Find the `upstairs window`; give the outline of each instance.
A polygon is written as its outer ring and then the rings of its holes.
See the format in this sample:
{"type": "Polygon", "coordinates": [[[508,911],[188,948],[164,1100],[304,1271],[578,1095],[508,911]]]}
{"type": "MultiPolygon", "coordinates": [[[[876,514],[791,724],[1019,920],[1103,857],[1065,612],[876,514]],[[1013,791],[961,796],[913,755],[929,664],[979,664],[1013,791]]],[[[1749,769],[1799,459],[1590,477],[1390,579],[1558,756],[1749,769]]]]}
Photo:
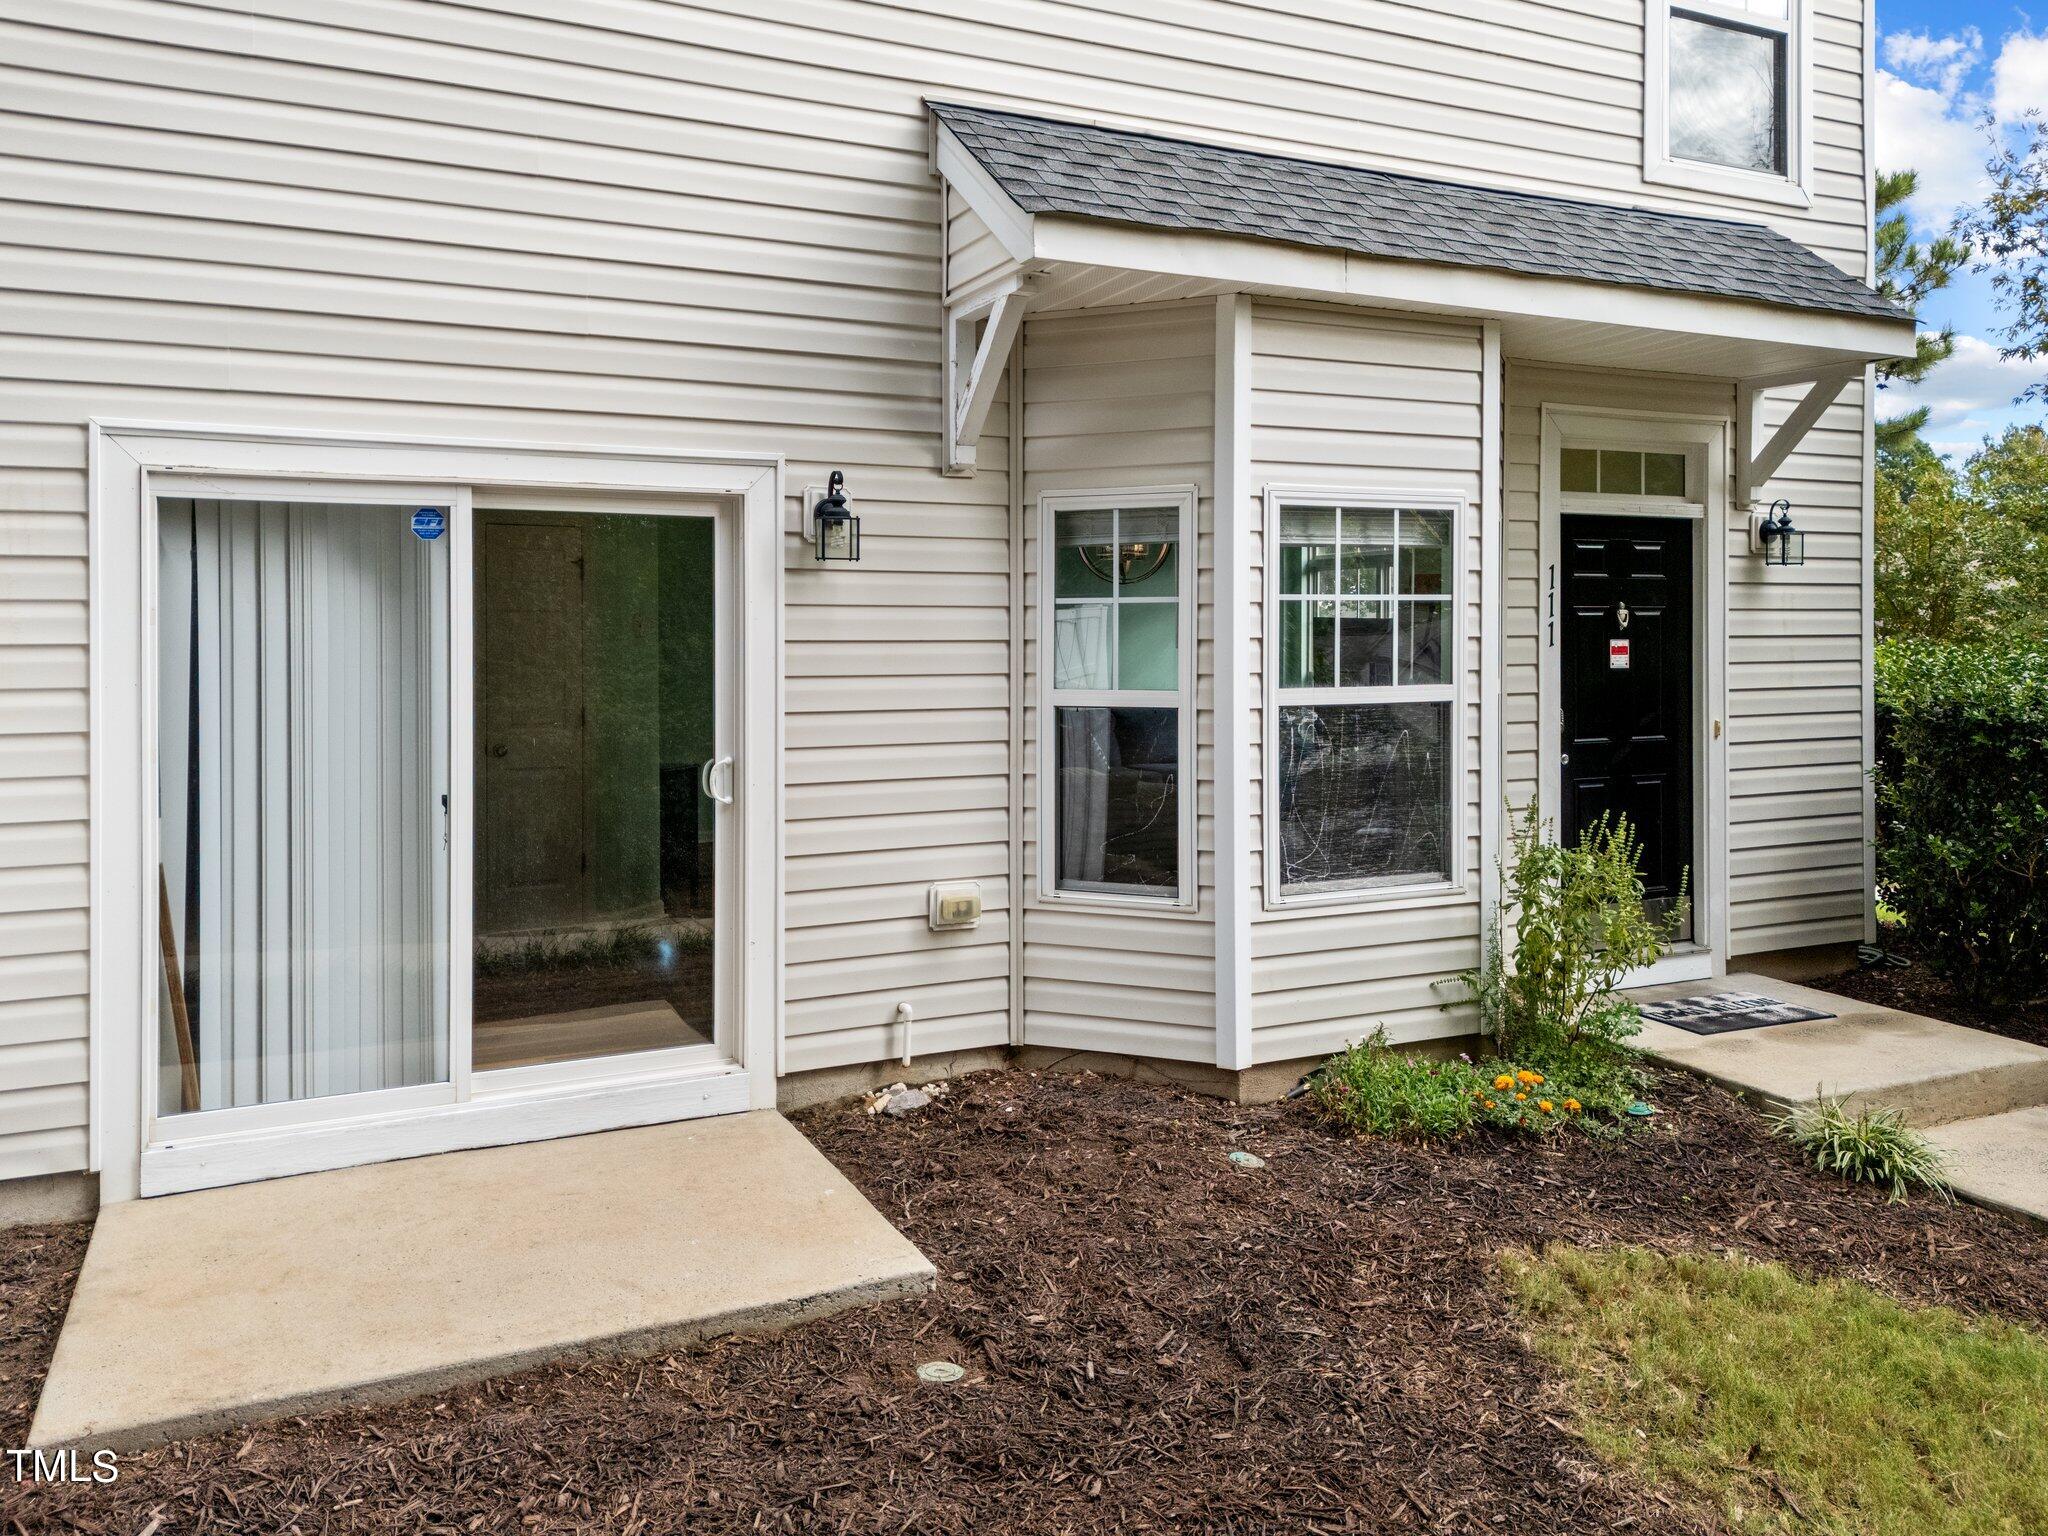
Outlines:
{"type": "Polygon", "coordinates": [[[1645,155],[1648,179],[1703,187],[1744,186],[1765,196],[1767,187],[1785,195],[1800,176],[1800,0],[1652,0],[1645,155]]]}

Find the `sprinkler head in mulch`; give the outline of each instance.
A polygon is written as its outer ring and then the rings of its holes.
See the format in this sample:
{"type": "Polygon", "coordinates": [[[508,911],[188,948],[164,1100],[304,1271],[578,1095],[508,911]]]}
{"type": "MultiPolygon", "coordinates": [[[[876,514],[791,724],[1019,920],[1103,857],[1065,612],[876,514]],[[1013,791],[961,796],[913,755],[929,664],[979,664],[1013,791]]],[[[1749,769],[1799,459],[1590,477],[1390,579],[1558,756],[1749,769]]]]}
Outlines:
{"type": "Polygon", "coordinates": [[[917,1366],[915,1373],[920,1381],[932,1384],[955,1383],[964,1377],[965,1371],[963,1367],[952,1362],[940,1360],[926,1362],[917,1366]]]}
{"type": "Polygon", "coordinates": [[[1652,1106],[1643,1101],[1638,1100],[1631,1103],[1627,1106],[1626,1113],[1631,1117],[1641,1119],[1647,1119],[1658,1113],[1652,1106]]]}
{"type": "Polygon", "coordinates": [[[1238,1168],[1249,1171],[1262,1169],[1267,1166],[1265,1159],[1247,1151],[1231,1150],[1227,1155],[1229,1161],[1238,1168]]]}

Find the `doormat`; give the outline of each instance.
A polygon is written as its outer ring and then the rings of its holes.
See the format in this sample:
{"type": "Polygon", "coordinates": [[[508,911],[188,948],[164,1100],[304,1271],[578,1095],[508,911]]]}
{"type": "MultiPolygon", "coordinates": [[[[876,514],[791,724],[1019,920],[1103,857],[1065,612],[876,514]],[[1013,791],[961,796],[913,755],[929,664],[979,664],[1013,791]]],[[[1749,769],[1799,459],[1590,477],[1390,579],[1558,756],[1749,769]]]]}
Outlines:
{"type": "Polygon", "coordinates": [[[1833,1018],[1837,1015],[1783,1002],[1760,994],[1721,992],[1641,1004],[1642,1017],[1701,1035],[1712,1035],[1765,1026],[1833,1018]]]}

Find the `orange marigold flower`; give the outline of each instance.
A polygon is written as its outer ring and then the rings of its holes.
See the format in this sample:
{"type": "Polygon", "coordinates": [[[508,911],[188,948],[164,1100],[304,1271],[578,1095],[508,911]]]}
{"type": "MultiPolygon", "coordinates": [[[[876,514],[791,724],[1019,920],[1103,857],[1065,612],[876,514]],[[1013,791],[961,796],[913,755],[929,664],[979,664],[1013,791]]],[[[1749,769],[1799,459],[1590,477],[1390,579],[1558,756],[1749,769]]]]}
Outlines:
{"type": "Polygon", "coordinates": [[[1515,1095],[1516,1101],[1525,1101],[1528,1096],[1526,1092],[1518,1091],[1515,1095]]]}
{"type": "Polygon", "coordinates": [[[1552,1112],[1554,1108],[1552,1101],[1545,1099],[1538,1101],[1538,1107],[1540,1111],[1547,1114],[1552,1112]]]}
{"type": "Polygon", "coordinates": [[[1494,1089],[1503,1091],[1513,1086],[1515,1080],[1511,1075],[1503,1073],[1497,1076],[1494,1081],[1494,1089]]]}
{"type": "Polygon", "coordinates": [[[1488,1099],[1484,1101],[1484,1108],[1491,1111],[1497,1107],[1495,1100],[1488,1099]]]}
{"type": "Polygon", "coordinates": [[[1526,1086],[1534,1086],[1542,1084],[1545,1080],[1541,1073],[1525,1069],[1517,1073],[1518,1080],[1526,1086]]]}
{"type": "Polygon", "coordinates": [[[1568,1097],[1563,1101],[1565,1109],[1569,1112],[1576,1113],[1580,1111],[1583,1107],[1580,1102],[1573,1098],[1568,1097]]]}

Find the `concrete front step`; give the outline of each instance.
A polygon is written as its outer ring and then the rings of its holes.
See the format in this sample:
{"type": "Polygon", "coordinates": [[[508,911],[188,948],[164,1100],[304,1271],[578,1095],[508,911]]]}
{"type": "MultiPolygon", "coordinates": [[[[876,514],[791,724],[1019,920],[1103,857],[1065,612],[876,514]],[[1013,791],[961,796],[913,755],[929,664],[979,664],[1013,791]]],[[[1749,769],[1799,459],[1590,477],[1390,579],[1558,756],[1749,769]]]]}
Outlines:
{"type": "Polygon", "coordinates": [[[1630,993],[1639,1003],[1720,991],[1754,992],[1835,1015],[1827,1019],[1704,1036],[1646,1021],[1637,1043],[1656,1058],[1686,1068],[1751,1096],[1783,1106],[1829,1095],[1844,1098],[1852,1108],[1892,1107],[1922,1129],[2048,1104],[2048,1048],[1752,974],[1738,973],[1705,981],[1642,989],[1630,993]]]}
{"type": "Polygon", "coordinates": [[[116,1205],[99,1216],[38,1407],[29,1444],[121,1448],[220,1428],[238,1421],[430,1390],[559,1357],[610,1351],[659,1351],[721,1332],[771,1330],[868,1302],[930,1289],[934,1268],[807,1139],[774,1112],[755,1112],[319,1173],[116,1205]]]}
{"type": "Polygon", "coordinates": [[[2038,1105],[1939,1125],[1928,1131],[1928,1138],[1945,1156],[1949,1178],[1959,1194],[1976,1202],[2048,1225],[2048,1105],[2038,1105]]]}

